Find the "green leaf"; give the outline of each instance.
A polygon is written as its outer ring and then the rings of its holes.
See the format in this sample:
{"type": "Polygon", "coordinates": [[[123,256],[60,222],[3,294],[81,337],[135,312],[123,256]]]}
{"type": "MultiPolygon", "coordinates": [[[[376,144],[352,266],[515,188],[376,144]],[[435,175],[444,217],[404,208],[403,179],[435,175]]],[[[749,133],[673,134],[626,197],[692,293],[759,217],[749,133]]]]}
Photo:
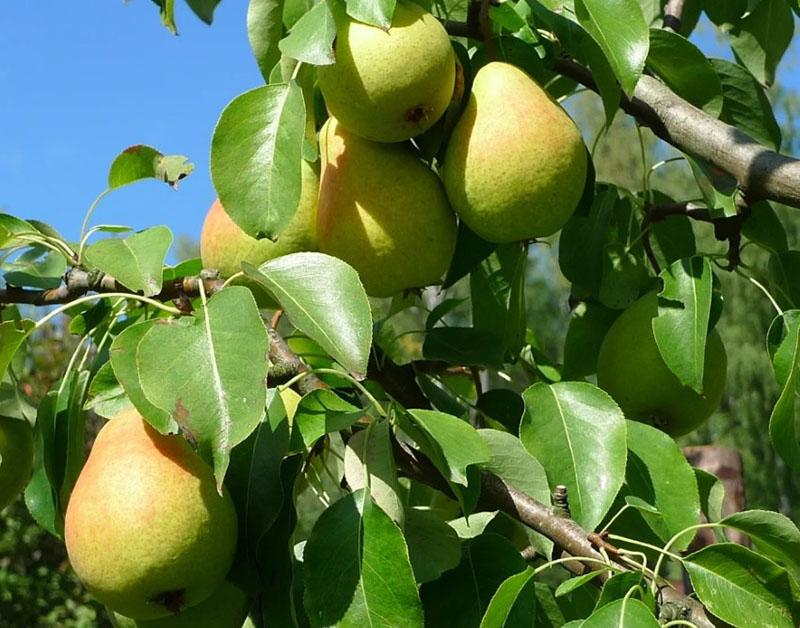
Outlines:
{"type": "Polygon", "coordinates": [[[85,261],[94,267],[110,275],[130,290],[140,292],[149,297],[158,294],[162,287],[162,272],[166,257],[173,240],[172,232],[165,225],[144,230],[124,239],[114,238],[102,240],[86,248],[84,254],[85,261]]]}
{"type": "Polygon", "coordinates": [[[785,462],[796,471],[800,471],[800,429],[795,412],[795,404],[800,384],[800,310],[790,310],[774,320],[768,332],[768,342],[775,372],[782,391],[770,417],[769,429],[770,439],[774,448],[785,462]]]}
{"type": "Polygon", "coordinates": [[[463,221],[459,223],[455,251],[443,284],[443,289],[447,289],[453,285],[460,279],[469,274],[485,259],[494,251],[497,245],[482,239],[467,227],[463,221]]]}
{"type": "Polygon", "coordinates": [[[280,52],[278,48],[278,44],[282,36],[282,19],[284,4],[284,0],[250,0],[248,5],[247,18],[247,32],[250,45],[263,78],[268,81],[270,73],[275,66],[280,60],[280,52]]]}
{"type": "Polygon", "coordinates": [[[800,308],[800,283],[797,279],[800,274],[800,251],[790,250],[771,254],[768,265],[769,284],[774,296],[780,305],[785,308],[800,308]]]}
{"type": "MultiPolygon", "coordinates": [[[[641,513],[651,528],[665,543],[682,530],[698,523],[700,512],[699,494],[694,472],[674,440],[657,428],[635,421],[627,421],[627,444],[629,451],[626,478],[626,482],[631,493],[656,507],[658,514],[654,516],[646,512],[641,513]]],[[[673,545],[673,550],[681,551],[687,547],[694,536],[693,532],[682,537],[680,541],[673,545]]]]}
{"type": "Polygon", "coordinates": [[[426,319],[425,326],[426,330],[432,329],[451,312],[456,309],[468,299],[465,298],[450,298],[444,300],[431,310],[426,319]]]}
{"type": "Polygon", "coordinates": [[[38,246],[34,246],[23,253],[12,262],[8,263],[3,266],[6,271],[3,277],[8,285],[30,287],[46,290],[56,288],[61,285],[67,266],[66,260],[63,254],[38,246]]]}
{"type": "Polygon", "coordinates": [[[595,302],[585,302],[579,304],[574,310],[570,319],[564,347],[564,362],[562,375],[565,380],[580,379],[597,372],[597,361],[601,346],[607,332],[620,313],[595,302]]]}
{"type": "Polygon", "coordinates": [[[725,493],[725,489],[723,483],[714,475],[702,469],[694,468],[694,471],[698,486],[702,513],[709,522],[718,522],[722,517],[722,509],[725,493]]]}
{"type": "Polygon", "coordinates": [[[536,602],[535,583],[533,578],[534,572],[530,567],[523,571],[506,579],[495,592],[481,621],[480,628],[508,628],[535,625],[536,602]]]}
{"type": "Polygon", "coordinates": [[[699,599],[710,612],[720,619],[736,626],[758,628],[768,626],[791,628],[797,625],[797,617],[793,617],[792,608],[796,603],[793,599],[789,574],[770,560],[736,544],[721,543],[706,547],[685,558],[683,564],[691,579],[692,585],[699,599]]]}
{"type": "Polygon", "coordinates": [[[496,591],[510,576],[525,571],[527,566],[517,549],[506,538],[493,534],[484,534],[464,543],[463,556],[458,567],[444,574],[439,580],[424,585],[421,590],[426,626],[446,626],[450,628],[472,628],[479,625],[496,591]]]}
{"type": "Polygon", "coordinates": [[[26,318],[21,321],[8,320],[0,323],[0,379],[4,378],[7,370],[14,356],[19,348],[34,328],[34,322],[26,318]]]}
{"type": "Polygon", "coordinates": [[[84,405],[84,410],[90,410],[99,416],[106,418],[110,418],[122,411],[131,407],[132,403],[125,393],[124,389],[114,374],[111,361],[104,363],[97,371],[90,384],[87,394],[88,399],[84,405]]]}
{"type": "Polygon", "coordinates": [[[775,118],[771,104],[762,87],[749,71],[737,64],[721,59],[709,59],[720,80],[723,94],[723,106],[720,119],[734,126],[774,150],[779,150],[782,141],[780,128],[775,118]]]}
{"type": "Polygon", "coordinates": [[[705,368],[705,355],[711,305],[713,275],[709,261],[701,256],[676,261],[660,274],[664,286],[658,296],[658,316],[652,320],[653,333],[662,359],[681,382],[702,394],[705,368]]]}
{"type": "Polygon", "coordinates": [[[123,387],[129,399],[148,423],[161,433],[173,433],[178,431],[178,425],[168,412],[156,407],[145,395],[142,389],[139,368],[137,362],[137,356],[139,345],[145,335],[155,323],[152,319],[128,327],[113,340],[110,350],[110,362],[116,378],[123,387]]]}
{"type": "Polygon", "coordinates": [[[612,602],[601,607],[581,624],[581,628],[608,628],[612,627],[659,628],[661,625],[651,611],[639,600],[629,598],[612,602]]]}
{"type": "Polygon", "coordinates": [[[476,404],[476,408],[487,417],[501,425],[510,433],[515,434],[519,433],[519,426],[524,409],[524,402],[519,394],[511,390],[498,388],[487,391],[480,395],[476,404]]]}
{"type": "Polygon", "coordinates": [[[35,227],[29,222],[8,214],[0,213],[0,249],[18,246],[29,240],[27,237],[24,241],[19,239],[20,236],[28,236],[36,238],[41,235],[35,227]]]}
{"type": "Polygon", "coordinates": [[[158,6],[159,6],[162,25],[166,27],[172,35],[177,35],[177,29],[174,17],[174,10],[175,0],[152,0],[158,6]]]}
{"type": "Polygon", "coordinates": [[[293,26],[288,36],[279,42],[279,50],[285,55],[301,62],[319,66],[330,65],[335,62],[335,57],[333,44],[336,37],[336,28],[333,16],[326,2],[319,2],[301,17],[293,26]]]}
{"type": "Polygon", "coordinates": [[[187,4],[198,17],[204,22],[209,25],[212,25],[214,11],[221,0],[186,0],[187,4]]]}
{"type": "Polygon", "coordinates": [[[480,435],[469,423],[451,415],[429,410],[408,410],[415,424],[427,435],[428,443],[417,443],[431,459],[445,478],[454,483],[467,486],[468,482],[467,473],[468,467],[488,463],[491,457],[491,451],[480,435]]]}
{"type": "Polygon", "coordinates": [[[399,527],[403,528],[405,519],[403,504],[391,442],[391,429],[388,421],[372,422],[367,428],[356,433],[348,440],[345,452],[345,478],[352,491],[367,487],[374,501],[399,527]]]}
{"type": "Polygon", "coordinates": [[[748,510],[730,515],[721,520],[721,524],[740,531],[750,536],[755,542],[760,550],[774,560],[784,563],[796,577],[800,577],[800,530],[790,519],[781,513],[762,510],[748,510]]]}
{"type": "Polygon", "coordinates": [[[143,394],[157,407],[169,413],[185,434],[199,445],[201,452],[213,460],[217,485],[221,488],[232,448],[247,438],[256,428],[263,417],[266,399],[267,354],[268,344],[267,333],[250,289],[234,286],[218,292],[209,300],[206,308],[193,317],[161,321],[151,326],[139,343],[136,360],[143,394]]]}
{"type": "Polygon", "coordinates": [[[624,241],[616,241],[605,246],[603,252],[603,272],[598,295],[601,304],[614,309],[625,309],[637,299],[642,281],[647,274],[642,257],[624,241]]]}
{"type": "Polygon", "coordinates": [[[392,22],[396,4],[396,0],[346,0],[346,11],[349,16],[360,22],[386,30],[388,29],[392,22]]]}
{"type": "Polygon", "coordinates": [[[655,71],[674,92],[713,117],[719,117],[723,107],[723,94],[720,79],[712,65],[700,49],[679,34],[659,28],[650,30],[650,46],[646,64],[655,71]]]}
{"type": "Polygon", "coordinates": [[[76,373],[69,391],[69,400],[66,414],[59,416],[56,433],[56,439],[64,449],[63,462],[63,473],[59,489],[59,502],[62,508],[66,509],[73,488],[83,467],[85,456],[85,438],[86,416],[83,406],[90,377],[90,373],[84,370],[76,373]]]}
{"type": "Polygon", "coordinates": [[[670,216],[651,225],[652,244],[658,260],[663,267],[668,266],[680,259],[694,256],[696,252],[695,238],[690,218],[683,216],[670,216]]]}
{"type": "Polygon", "coordinates": [[[470,539],[478,537],[485,532],[490,523],[496,519],[499,511],[480,511],[482,512],[473,513],[468,516],[458,518],[448,521],[448,525],[453,528],[460,539],[470,539]]]}
{"type": "Polygon", "coordinates": [[[362,377],[366,372],[372,340],[372,318],[368,299],[356,271],[342,260],[321,253],[306,252],[287,255],[269,261],[257,269],[248,264],[244,264],[245,274],[267,289],[281,305],[295,327],[316,342],[339,363],[358,377],[362,377]]]}
{"type": "Polygon", "coordinates": [[[551,486],[562,484],[567,486],[572,517],[582,526],[591,530],[599,524],[611,505],[624,480],[626,461],[626,424],[624,416],[612,399],[605,392],[590,384],[581,382],[563,382],[550,385],[539,383],[532,386],[523,393],[526,409],[520,428],[520,438],[523,444],[544,466],[551,486]]]}
{"type": "Polygon", "coordinates": [[[637,586],[646,586],[642,572],[623,572],[614,575],[604,583],[599,597],[594,610],[598,610],[603,607],[625,597],[631,589],[637,586]]]}
{"type": "Polygon", "coordinates": [[[333,391],[325,389],[319,389],[307,394],[299,403],[294,415],[291,440],[291,452],[310,450],[317,440],[326,434],[339,431],[348,427],[364,415],[364,411],[342,399],[333,391]]]}
{"type": "Polygon", "coordinates": [[[579,576],[570,578],[562,582],[557,588],[555,592],[555,597],[562,597],[583,586],[595,578],[600,575],[601,571],[589,571],[589,572],[579,576]]]}
{"type": "Polygon", "coordinates": [[[440,360],[454,365],[471,366],[490,368],[498,370],[502,368],[505,354],[503,345],[493,333],[469,327],[437,327],[428,331],[423,346],[423,355],[430,360],[440,360]]]}
{"type": "Polygon", "coordinates": [[[766,85],[773,85],[778,64],[791,43],[794,32],[794,19],[789,4],[784,0],[759,0],[755,8],[742,19],[732,34],[731,45],[737,57],[759,82],[766,85]]]}
{"type": "Polygon", "coordinates": [[[649,32],[640,6],[637,0],[575,0],[575,12],[580,23],[599,45],[626,94],[631,95],[641,75],[648,54],[649,32]]]}
{"type": "Polygon", "coordinates": [[[454,529],[431,511],[414,508],[406,512],[404,532],[409,551],[411,563],[417,583],[423,583],[435,580],[445,572],[457,567],[461,559],[461,545],[458,537],[454,529]]]}
{"type": "Polygon", "coordinates": [[[128,147],[113,160],[108,176],[108,188],[115,189],[143,179],[153,178],[166,183],[172,187],[177,188],[179,181],[193,172],[195,166],[187,161],[187,157],[176,155],[165,156],[153,147],[142,145],[128,147]]]}
{"type": "Polygon", "coordinates": [[[742,227],[742,234],[748,239],[771,253],[777,254],[788,251],[788,238],[782,223],[769,202],[764,201],[754,204],[751,208],[751,213],[746,219],[742,227]]]}
{"type": "Polygon", "coordinates": [[[306,116],[302,88],[294,81],[290,83],[277,83],[257,88],[239,95],[224,108],[213,133],[210,160],[213,183],[222,204],[233,221],[249,235],[258,238],[266,237],[275,240],[281,231],[293,218],[300,198],[301,182],[301,157],[305,131],[306,116]]]}
{"type": "Polygon", "coordinates": [[[684,155],[691,169],[706,205],[714,218],[721,217],[729,217],[737,214],[736,197],[738,190],[738,185],[735,178],[699,158],[684,155]]]}
{"type": "Polygon", "coordinates": [[[411,628],[423,625],[422,611],[405,543],[401,531],[379,507],[373,504],[365,488],[342,498],[325,511],[317,522],[304,550],[304,604],[312,626],[407,626],[411,628]]]}

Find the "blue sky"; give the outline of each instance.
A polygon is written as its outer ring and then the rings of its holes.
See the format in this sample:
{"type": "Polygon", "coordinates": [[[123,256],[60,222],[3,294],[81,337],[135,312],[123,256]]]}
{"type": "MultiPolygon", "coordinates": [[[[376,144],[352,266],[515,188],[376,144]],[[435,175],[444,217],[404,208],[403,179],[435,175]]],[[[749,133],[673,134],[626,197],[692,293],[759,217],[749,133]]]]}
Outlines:
{"type": "MultiPolygon", "coordinates": [[[[183,182],[177,192],[155,182],[140,183],[113,193],[100,205],[93,222],[126,224],[139,228],[166,223],[176,233],[198,237],[205,213],[214,196],[208,172],[208,153],[213,126],[227,101],[262,82],[246,38],[246,0],[226,0],[218,7],[214,25],[210,28],[195,18],[181,2],[177,2],[180,37],[172,37],[161,25],[155,7],[149,0],[76,2],[38,0],[31,2],[16,1],[0,2],[0,207],[16,215],[47,220],[70,238],[76,238],[83,212],[104,187],[109,164],[120,150],[132,144],[149,143],[165,153],[187,154],[197,167],[194,174],[183,182]]],[[[779,73],[779,79],[800,89],[796,49],[779,73]]],[[[725,50],[706,27],[698,40],[702,47],[720,56],[725,50]]]]}

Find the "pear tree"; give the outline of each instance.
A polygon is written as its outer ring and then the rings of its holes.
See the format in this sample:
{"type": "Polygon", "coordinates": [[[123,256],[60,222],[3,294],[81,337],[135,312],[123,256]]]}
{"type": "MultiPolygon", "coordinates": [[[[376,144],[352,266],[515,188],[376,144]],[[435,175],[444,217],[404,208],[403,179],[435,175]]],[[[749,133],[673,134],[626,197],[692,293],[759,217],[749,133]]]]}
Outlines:
{"type": "MultiPolygon", "coordinates": [[[[800,209],[800,160],[786,154],[767,92],[800,17],[797,0],[704,3],[699,0],[510,0],[496,1],[327,0],[318,4],[249,0],[247,32],[264,83],[230,99],[211,135],[211,176],[217,195],[200,236],[201,258],[166,264],[174,235],[164,226],[135,231],[94,221],[103,198],[119,188],[150,179],[175,187],[194,170],[189,158],[142,145],[127,147],[110,163],[108,184],[85,214],[76,242],[39,220],[0,213],[0,509],[21,494],[35,522],[65,543],[72,568],[117,626],[146,628],[383,626],[416,627],[797,626],[800,622],[800,529],[779,511],[747,510],[722,516],[720,479],[688,463],[675,439],[698,428],[725,400],[727,348],[716,328],[727,307],[719,278],[725,272],[756,286],[777,312],[763,337],[781,392],[763,426],[786,466],[800,474],[800,279],[777,205],[800,209]],[[595,93],[606,126],[619,114],[660,140],[672,157],[651,165],[643,155],[641,187],[628,190],[597,179],[586,130],[568,114],[570,95],[595,93]],[[560,357],[548,356],[537,342],[538,321],[526,316],[528,260],[542,247],[555,247],[560,274],[571,286],[569,327],[560,357]],[[33,409],[18,386],[19,355],[57,318],[80,340],[60,380],[33,409]],[[734,61],[708,58],[689,38],[702,14],[732,46],[734,61]],[[675,199],[652,187],[651,174],[662,167],[691,173],[693,185],[675,199]],[[87,455],[89,413],[105,422],[87,455]],[[712,529],[717,542],[697,548],[701,529],[712,529]],[[754,249],[769,255],[768,265],[752,263],[754,249]],[[750,539],[747,546],[727,540],[731,531],[750,539]],[[695,235],[709,228],[721,247],[695,235]]],[[[186,0],[198,17],[211,24],[218,1],[186,0]]],[[[156,0],[164,25],[175,33],[174,1],[156,0]]]]}

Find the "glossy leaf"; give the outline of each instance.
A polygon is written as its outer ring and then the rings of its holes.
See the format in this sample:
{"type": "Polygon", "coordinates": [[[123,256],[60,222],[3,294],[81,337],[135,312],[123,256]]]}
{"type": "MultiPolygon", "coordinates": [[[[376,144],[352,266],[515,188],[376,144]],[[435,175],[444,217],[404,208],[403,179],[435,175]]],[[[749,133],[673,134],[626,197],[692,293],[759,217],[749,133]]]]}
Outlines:
{"type": "Polygon", "coordinates": [[[294,216],[300,198],[301,180],[301,154],[305,131],[306,116],[302,90],[296,82],[272,84],[254,89],[238,96],[225,107],[214,131],[211,148],[211,174],[215,189],[226,212],[246,233],[254,237],[275,239],[294,216]]]}
{"type": "Polygon", "coordinates": [[[759,0],[754,9],[740,21],[732,36],[731,45],[737,57],[759,82],[766,85],[774,83],[777,66],[790,44],[794,33],[794,18],[787,0],[759,0]]]}
{"type": "Polygon", "coordinates": [[[162,287],[162,270],[173,239],[172,233],[167,226],[158,226],[141,231],[124,239],[116,238],[104,239],[85,248],[84,258],[87,263],[113,277],[120,283],[132,291],[141,292],[146,296],[153,296],[159,293],[162,287]]]}
{"type": "Polygon", "coordinates": [[[7,370],[19,348],[34,328],[34,322],[30,320],[24,319],[20,321],[8,320],[0,323],[0,381],[4,378],[7,370]]]}
{"type": "Polygon", "coordinates": [[[658,316],[652,320],[652,328],[662,359],[679,380],[699,393],[703,392],[706,344],[711,306],[712,286],[712,273],[709,261],[705,258],[694,257],[677,261],[659,275],[664,283],[658,299],[658,316]]]}
{"type": "Polygon", "coordinates": [[[248,264],[244,265],[245,273],[267,289],[280,304],[296,328],[316,342],[338,362],[358,377],[365,376],[372,339],[372,318],[367,296],[355,270],[343,261],[320,253],[304,252],[283,256],[267,262],[257,269],[248,264]]]}
{"type": "Polygon", "coordinates": [[[526,409],[520,428],[520,438],[523,444],[546,469],[551,487],[560,484],[567,486],[571,513],[576,521],[588,529],[594,529],[609,509],[624,480],[626,461],[626,425],[624,416],[612,399],[605,392],[590,384],[581,382],[563,382],[550,385],[539,383],[532,386],[523,393],[526,409]]]}
{"type": "Polygon", "coordinates": [[[87,394],[88,398],[84,406],[85,410],[90,410],[99,416],[106,418],[110,418],[122,411],[131,407],[132,403],[125,393],[124,389],[117,379],[113,371],[112,365],[109,360],[99,368],[92,379],[87,394]]]}
{"type": "Polygon", "coordinates": [[[214,11],[221,0],[185,0],[194,13],[204,22],[209,25],[211,25],[213,21],[214,11]]]}
{"type": "Polygon", "coordinates": [[[620,313],[595,302],[585,302],[578,305],[573,312],[570,320],[564,347],[564,364],[562,372],[563,378],[567,380],[583,378],[596,372],[599,353],[603,341],[607,332],[620,313]]]}
{"type": "Polygon", "coordinates": [[[484,240],[468,228],[463,221],[459,223],[455,251],[443,284],[444,289],[449,288],[459,280],[470,273],[496,249],[497,245],[484,240]]]}
{"type": "Polygon", "coordinates": [[[794,573],[796,577],[800,577],[800,530],[790,519],[781,513],[762,510],[748,510],[730,515],[721,520],[721,524],[749,535],[757,545],[760,550],[775,560],[783,563],[794,573]]]}
{"type": "Polygon", "coordinates": [[[649,33],[641,8],[637,0],[575,0],[575,12],[580,23],[599,45],[626,94],[631,95],[643,70],[648,51],[649,33]]]}
{"type": "Polygon", "coordinates": [[[194,171],[194,165],[188,162],[186,157],[179,155],[164,155],[153,147],[142,145],[136,145],[127,148],[115,158],[110,168],[108,176],[108,188],[115,189],[145,179],[152,178],[166,183],[175,189],[180,181],[194,171]]]}
{"type": "Polygon", "coordinates": [[[607,628],[614,627],[659,628],[661,625],[651,611],[639,600],[629,598],[615,601],[601,607],[581,624],[581,628],[607,628]]]}
{"type": "Polygon", "coordinates": [[[703,199],[713,218],[730,217],[737,214],[736,198],[738,191],[736,179],[727,173],[715,167],[702,159],[685,155],[686,159],[690,166],[694,177],[701,192],[703,199]]]}
{"type": "Polygon", "coordinates": [[[279,50],[285,55],[301,62],[319,66],[324,65],[332,65],[335,61],[335,57],[333,44],[336,36],[336,28],[332,14],[326,2],[320,2],[315,5],[294,24],[288,36],[279,42],[279,50]]]}
{"type": "Polygon", "coordinates": [[[348,427],[364,415],[364,411],[341,398],[335,392],[325,389],[319,389],[305,395],[298,405],[294,416],[292,429],[291,448],[293,452],[310,450],[317,440],[326,434],[339,431],[348,427]]]}
{"type": "Polygon", "coordinates": [[[535,586],[532,568],[527,569],[506,579],[495,592],[481,621],[480,628],[509,628],[526,625],[533,625],[536,609],[536,601],[535,586]]]}
{"type": "Polygon", "coordinates": [[[282,20],[284,0],[250,0],[248,5],[247,18],[247,32],[250,45],[260,70],[266,82],[269,78],[270,73],[280,59],[280,52],[278,48],[278,44],[282,36],[282,20]]]}
{"type": "Polygon", "coordinates": [[[771,254],[768,265],[769,284],[774,297],[782,308],[800,308],[800,284],[796,281],[800,270],[800,251],[794,250],[789,250],[771,254]]]}
{"type": "Polygon", "coordinates": [[[645,587],[646,583],[641,572],[635,572],[631,571],[614,574],[604,583],[595,607],[596,610],[623,598],[628,594],[631,589],[637,586],[645,587]]]}
{"type": "Polygon", "coordinates": [[[766,201],[753,204],[750,214],[744,223],[742,229],[742,235],[771,253],[778,254],[788,251],[788,237],[783,225],[771,205],[766,201]]]}
{"type": "Polygon", "coordinates": [[[417,583],[423,583],[435,580],[445,572],[455,568],[461,560],[461,545],[458,537],[453,527],[444,522],[440,517],[428,510],[414,508],[406,512],[404,533],[409,550],[410,558],[417,583]]]}
{"type": "Polygon", "coordinates": [[[11,262],[2,265],[6,271],[3,276],[7,284],[15,286],[43,289],[53,289],[61,285],[67,266],[66,260],[62,254],[39,246],[34,246],[24,252],[11,262]]]}
{"type": "Polygon", "coordinates": [[[40,235],[34,225],[29,222],[8,214],[0,213],[0,248],[10,248],[31,240],[29,238],[36,238],[40,235]]]}
{"type": "Polygon", "coordinates": [[[139,344],[136,359],[143,394],[157,407],[169,413],[184,433],[198,445],[202,453],[213,460],[215,475],[220,490],[228,466],[231,448],[244,440],[254,431],[263,417],[266,400],[267,353],[268,345],[267,334],[251,292],[245,287],[229,287],[214,295],[196,316],[160,322],[148,328],[139,344]]]}
{"type": "Polygon", "coordinates": [[[377,27],[386,30],[391,24],[395,9],[396,4],[396,0],[346,0],[346,10],[348,15],[357,21],[377,27]]]}
{"type": "Polygon", "coordinates": [[[800,469],[800,434],[795,413],[796,399],[800,385],[800,310],[790,310],[774,320],[768,333],[768,343],[775,373],[782,390],[770,416],[769,429],[770,439],[774,448],[785,462],[796,471],[800,469]]]}

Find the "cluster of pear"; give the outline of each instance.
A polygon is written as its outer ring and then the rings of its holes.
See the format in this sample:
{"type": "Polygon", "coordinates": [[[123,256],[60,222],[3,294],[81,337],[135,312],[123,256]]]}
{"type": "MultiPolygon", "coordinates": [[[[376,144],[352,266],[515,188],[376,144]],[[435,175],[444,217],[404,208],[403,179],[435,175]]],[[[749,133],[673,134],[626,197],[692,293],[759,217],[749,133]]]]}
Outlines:
{"type": "Polygon", "coordinates": [[[452,107],[460,107],[464,90],[452,45],[441,23],[414,2],[399,0],[390,27],[384,30],[349,19],[340,3],[334,4],[336,63],[318,68],[318,83],[330,115],[319,134],[321,169],[319,177],[311,166],[303,164],[302,198],[292,223],[279,235],[278,242],[258,241],[241,231],[216,201],[208,215],[201,236],[201,254],[204,266],[228,275],[240,270],[243,260],[256,265],[289,252],[314,249],[341,258],[356,269],[368,294],[381,298],[440,282],[454,255],[458,218],[477,234],[495,244],[549,236],[561,228],[575,210],[583,191],[587,168],[586,151],[579,131],[564,110],[525,72],[507,63],[492,62],[477,71],[465,109],[454,127],[437,172],[422,161],[409,140],[426,132],[452,107]]]}

